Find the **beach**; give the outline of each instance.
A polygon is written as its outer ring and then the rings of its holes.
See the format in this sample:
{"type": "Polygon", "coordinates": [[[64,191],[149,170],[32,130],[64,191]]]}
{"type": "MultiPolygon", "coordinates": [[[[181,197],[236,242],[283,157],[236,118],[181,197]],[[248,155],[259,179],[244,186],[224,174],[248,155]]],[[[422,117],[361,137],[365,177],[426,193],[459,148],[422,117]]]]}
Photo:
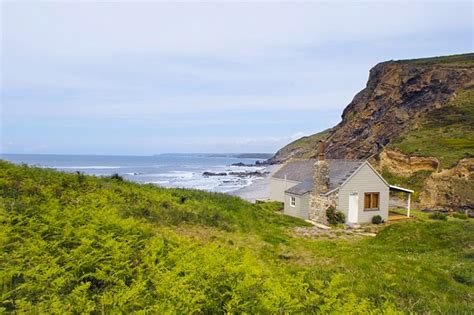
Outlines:
{"type": "Polygon", "coordinates": [[[251,184],[247,186],[237,190],[229,192],[228,194],[240,197],[241,198],[250,202],[254,202],[257,200],[265,200],[269,199],[270,194],[269,193],[269,182],[272,175],[274,173],[279,169],[281,165],[271,165],[267,167],[266,171],[270,173],[261,178],[256,180],[251,184]]]}

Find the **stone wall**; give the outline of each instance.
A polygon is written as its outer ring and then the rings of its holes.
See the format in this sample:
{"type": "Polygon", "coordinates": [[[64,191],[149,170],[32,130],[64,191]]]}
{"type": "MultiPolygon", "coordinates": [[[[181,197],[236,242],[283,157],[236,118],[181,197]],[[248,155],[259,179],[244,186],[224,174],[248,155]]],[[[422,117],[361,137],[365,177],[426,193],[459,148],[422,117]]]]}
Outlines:
{"type": "Polygon", "coordinates": [[[328,224],[326,215],[326,211],[328,207],[332,206],[337,209],[338,203],[338,194],[339,193],[335,192],[327,196],[322,195],[313,193],[311,194],[309,202],[310,206],[308,216],[309,214],[309,220],[320,223],[324,224],[328,224]]]}
{"type": "Polygon", "coordinates": [[[326,193],[329,189],[329,165],[327,161],[323,160],[319,160],[314,164],[313,171],[313,190],[316,195],[319,195],[319,193],[326,193]]]}

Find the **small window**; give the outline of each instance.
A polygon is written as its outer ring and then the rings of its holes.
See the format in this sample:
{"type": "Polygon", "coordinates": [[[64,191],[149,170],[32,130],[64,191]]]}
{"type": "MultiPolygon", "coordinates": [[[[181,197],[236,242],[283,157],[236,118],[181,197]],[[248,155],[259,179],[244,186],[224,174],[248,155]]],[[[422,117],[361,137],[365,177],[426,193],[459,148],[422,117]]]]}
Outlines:
{"type": "Polygon", "coordinates": [[[296,197],[290,197],[290,205],[291,207],[295,207],[296,205],[296,197]]]}
{"type": "Polygon", "coordinates": [[[369,193],[365,193],[364,204],[364,210],[369,210],[367,211],[375,210],[379,210],[379,193],[371,192],[369,193]]]}

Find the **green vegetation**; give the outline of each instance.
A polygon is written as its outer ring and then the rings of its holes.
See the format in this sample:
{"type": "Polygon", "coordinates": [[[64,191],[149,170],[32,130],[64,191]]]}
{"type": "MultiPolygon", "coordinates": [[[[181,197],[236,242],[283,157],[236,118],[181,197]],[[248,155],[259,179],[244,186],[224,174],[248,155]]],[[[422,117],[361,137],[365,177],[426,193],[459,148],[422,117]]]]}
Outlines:
{"type": "Polygon", "coordinates": [[[339,239],[307,239],[294,236],[291,231],[294,226],[306,226],[306,222],[276,213],[279,203],[262,203],[253,205],[231,196],[189,190],[165,189],[108,178],[99,178],[14,165],[0,161],[0,268],[0,312],[37,313],[243,313],[350,313],[354,314],[410,312],[427,313],[473,313],[474,255],[474,223],[470,220],[406,222],[386,226],[375,238],[339,239]]]}
{"type": "Polygon", "coordinates": [[[122,181],[124,180],[123,177],[116,173],[115,173],[111,175],[110,178],[118,181],[122,181]]]}
{"type": "Polygon", "coordinates": [[[430,213],[429,218],[433,220],[438,220],[447,221],[448,217],[448,215],[444,213],[439,212],[435,212],[431,214],[430,213]]]}
{"type": "Polygon", "coordinates": [[[381,216],[380,215],[377,215],[373,216],[371,221],[372,221],[373,224],[379,224],[383,223],[383,220],[381,216]]]}
{"type": "Polygon", "coordinates": [[[458,212],[454,212],[456,213],[453,213],[453,217],[458,219],[465,220],[469,218],[467,214],[458,212]]]}
{"type": "Polygon", "coordinates": [[[340,211],[337,211],[334,206],[330,206],[326,211],[326,216],[329,224],[334,225],[341,224],[345,223],[345,214],[340,211]]]}
{"type": "Polygon", "coordinates": [[[320,140],[325,140],[329,135],[332,129],[327,129],[323,131],[309,136],[303,137],[297,140],[292,142],[284,147],[278,151],[272,159],[278,161],[281,159],[286,159],[287,157],[304,158],[308,158],[315,157],[318,149],[318,144],[320,140]]]}
{"type": "Polygon", "coordinates": [[[414,190],[413,196],[413,201],[419,201],[419,194],[423,189],[425,180],[431,175],[431,171],[420,171],[416,172],[410,176],[406,176],[396,175],[392,173],[386,169],[384,169],[381,174],[386,181],[392,185],[403,187],[414,190]]]}
{"type": "Polygon", "coordinates": [[[467,54],[462,54],[436,57],[405,60],[401,60],[398,62],[404,62],[411,63],[417,65],[449,65],[450,67],[455,66],[470,66],[474,65],[474,53],[469,53],[467,54]]]}
{"type": "Polygon", "coordinates": [[[422,156],[432,156],[438,158],[443,168],[451,167],[462,158],[474,156],[474,89],[459,92],[455,99],[446,105],[427,114],[425,121],[421,126],[410,131],[399,140],[390,146],[398,148],[404,153],[422,156]]]}

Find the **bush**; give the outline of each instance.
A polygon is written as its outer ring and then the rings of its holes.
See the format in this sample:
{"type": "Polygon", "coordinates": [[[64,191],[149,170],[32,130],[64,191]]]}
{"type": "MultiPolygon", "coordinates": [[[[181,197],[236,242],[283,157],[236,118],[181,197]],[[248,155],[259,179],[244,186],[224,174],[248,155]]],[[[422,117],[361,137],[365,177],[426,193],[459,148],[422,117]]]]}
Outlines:
{"type": "Polygon", "coordinates": [[[326,210],[326,216],[329,224],[334,225],[338,224],[339,223],[345,223],[345,217],[344,213],[341,212],[336,210],[335,207],[331,206],[326,210]]]}
{"type": "Polygon", "coordinates": [[[456,218],[464,220],[468,219],[468,215],[464,213],[456,212],[453,215],[454,218],[456,218]]]}
{"type": "Polygon", "coordinates": [[[110,176],[111,179],[119,181],[123,181],[124,180],[122,176],[121,177],[118,173],[114,173],[114,174],[110,176]]]}
{"type": "Polygon", "coordinates": [[[428,217],[431,219],[436,220],[441,220],[446,221],[447,219],[447,214],[440,212],[436,212],[432,214],[428,217]]]}
{"type": "Polygon", "coordinates": [[[375,224],[379,224],[383,223],[383,220],[381,216],[380,215],[376,215],[372,217],[372,223],[375,224]]]}

